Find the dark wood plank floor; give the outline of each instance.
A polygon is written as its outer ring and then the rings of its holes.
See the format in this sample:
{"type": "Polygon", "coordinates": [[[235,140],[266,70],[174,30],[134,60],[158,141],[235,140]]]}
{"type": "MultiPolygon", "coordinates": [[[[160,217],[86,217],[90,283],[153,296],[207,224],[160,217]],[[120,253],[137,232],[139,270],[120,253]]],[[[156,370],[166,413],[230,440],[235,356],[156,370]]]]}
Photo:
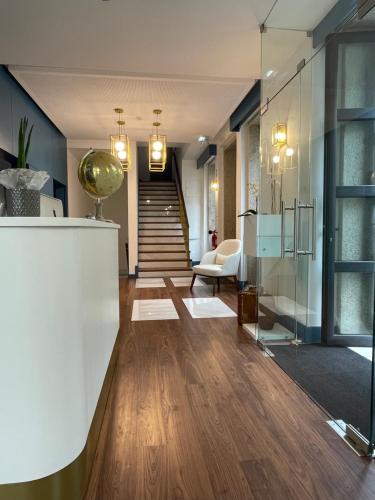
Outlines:
{"type": "MultiPolygon", "coordinates": [[[[169,280],[166,289],[136,289],[134,280],[121,279],[121,342],[119,363],[106,412],[87,496],[87,500],[237,499],[276,500],[292,499],[363,500],[375,499],[375,466],[372,461],[357,457],[326,424],[327,416],[286,375],[271,359],[266,357],[237,325],[236,318],[210,319],[192,319],[180,298],[192,296],[211,296],[208,288],[196,287],[191,295],[188,288],[174,288],[169,280]],[[181,320],[130,322],[133,299],[166,298],[172,297],[181,320]]],[[[222,286],[220,298],[236,310],[236,297],[233,285],[222,286]]]]}

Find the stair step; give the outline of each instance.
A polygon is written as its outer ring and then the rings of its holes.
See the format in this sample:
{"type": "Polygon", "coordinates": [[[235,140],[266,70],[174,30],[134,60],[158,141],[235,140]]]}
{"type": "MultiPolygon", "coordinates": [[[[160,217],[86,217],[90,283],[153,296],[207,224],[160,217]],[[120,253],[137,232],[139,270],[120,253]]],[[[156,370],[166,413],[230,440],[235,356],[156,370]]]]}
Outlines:
{"type": "Polygon", "coordinates": [[[153,271],[147,270],[149,271],[141,271],[138,273],[138,277],[174,277],[187,276],[191,277],[193,274],[192,270],[161,270],[153,271]]]}
{"type": "Polygon", "coordinates": [[[181,252],[186,252],[185,243],[153,243],[155,242],[147,243],[143,243],[139,242],[139,252],[147,252],[145,253],[152,252],[174,252],[172,251],[181,252]]]}
{"type": "Polygon", "coordinates": [[[179,206],[179,201],[177,200],[165,201],[167,200],[153,200],[149,202],[151,203],[147,203],[146,200],[139,200],[139,207],[146,207],[144,206],[157,207],[162,206],[163,208],[166,207],[170,206],[174,207],[179,206]]]}
{"type": "Polygon", "coordinates": [[[148,199],[152,201],[158,200],[169,201],[174,201],[178,200],[178,196],[176,195],[167,195],[161,194],[147,195],[139,194],[139,200],[146,200],[148,199]]]}
{"type": "Polygon", "coordinates": [[[139,212],[139,217],[179,217],[180,212],[178,209],[172,210],[164,210],[166,209],[161,210],[157,208],[145,207],[140,207],[139,212]]]}
{"type": "Polygon", "coordinates": [[[140,181],[139,184],[140,187],[149,186],[175,186],[175,183],[171,181],[140,181]]]}
{"type": "Polygon", "coordinates": [[[183,232],[182,229],[177,229],[173,228],[171,229],[139,229],[138,233],[140,237],[141,236],[183,236],[183,232]]]}
{"type": "Polygon", "coordinates": [[[140,261],[138,267],[139,271],[148,270],[154,270],[175,269],[191,269],[190,262],[187,260],[184,261],[140,261]]]}
{"type": "Polygon", "coordinates": [[[188,260],[185,250],[179,252],[167,251],[164,252],[160,251],[159,252],[155,251],[140,251],[139,256],[139,261],[160,261],[167,260],[165,261],[174,260],[188,260]]]}
{"type": "Polygon", "coordinates": [[[164,222],[149,222],[143,223],[145,222],[139,222],[139,229],[148,229],[152,230],[157,229],[155,230],[164,229],[168,230],[172,229],[176,229],[181,230],[182,226],[180,222],[176,222],[172,223],[162,221],[164,222]]]}
{"type": "Polygon", "coordinates": [[[179,217],[167,216],[168,215],[158,217],[156,216],[144,216],[140,214],[139,213],[139,218],[138,220],[140,224],[154,224],[165,223],[169,224],[174,223],[180,223],[180,219],[179,217]]]}
{"type": "Polygon", "coordinates": [[[168,243],[174,244],[178,243],[185,244],[185,241],[183,236],[151,236],[153,237],[147,236],[139,236],[138,241],[140,244],[144,243],[156,244],[170,244],[168,243]]]}
{"type": "Polygon", "coordinates": [[[139,188],[139,191],[138,191],[140,195],[153,195],[158,194],[169,195],[173,195],[177,194],[177,192],[176,188],[162,188],[158,187],[158,188],[151,189],[147,188],[139,188]]]}

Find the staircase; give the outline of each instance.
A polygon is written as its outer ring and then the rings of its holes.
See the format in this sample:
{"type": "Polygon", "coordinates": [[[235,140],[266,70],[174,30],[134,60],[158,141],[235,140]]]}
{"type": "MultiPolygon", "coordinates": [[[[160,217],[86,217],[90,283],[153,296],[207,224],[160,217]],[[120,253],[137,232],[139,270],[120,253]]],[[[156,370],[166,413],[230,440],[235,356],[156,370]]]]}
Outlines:
{"type": "Polygon", "coordinates": [[[180,185],[174,182],[140,182],[138,199],[139,205],[138,213],[139,217],[138,250],[138,277],[169,277],[188,276],[192,275],[189,247],[188,227],[184,203],[180,185]]]}

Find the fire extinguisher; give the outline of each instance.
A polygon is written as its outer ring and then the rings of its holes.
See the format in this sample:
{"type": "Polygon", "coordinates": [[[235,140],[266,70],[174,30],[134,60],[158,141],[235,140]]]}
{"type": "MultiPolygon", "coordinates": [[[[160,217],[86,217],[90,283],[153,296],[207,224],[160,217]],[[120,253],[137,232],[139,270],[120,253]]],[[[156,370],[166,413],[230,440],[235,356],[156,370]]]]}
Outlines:
{"type": "Polygon", "coordinates": [[[215,250],[217,247],[217,231],[215,230],[209,230],[209,234],[211,235],[211,242],[212,250],[215,250]]]}

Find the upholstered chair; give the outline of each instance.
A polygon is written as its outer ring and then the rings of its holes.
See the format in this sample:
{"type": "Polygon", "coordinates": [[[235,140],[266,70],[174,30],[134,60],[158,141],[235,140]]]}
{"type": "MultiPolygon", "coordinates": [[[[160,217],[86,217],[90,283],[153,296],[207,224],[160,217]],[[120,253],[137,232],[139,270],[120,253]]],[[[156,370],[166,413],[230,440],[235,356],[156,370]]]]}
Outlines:
{"type": "MultiPolygon", "coordinates": [[[[220,278],[225,277],[233,277],[237,285],[237,276],[241,253],[241,241],[236,239],[230,239],[222,241],[216,249],[203,255],[200,264],[193,267],[193,276],[190,288],[191,291],[192,289],[197,275],[216,279],[218,293],[220,290],[220,278]]],[[[214,280],[213,291],[213,295],[215,295],[215,282],[214,280]]]]}

